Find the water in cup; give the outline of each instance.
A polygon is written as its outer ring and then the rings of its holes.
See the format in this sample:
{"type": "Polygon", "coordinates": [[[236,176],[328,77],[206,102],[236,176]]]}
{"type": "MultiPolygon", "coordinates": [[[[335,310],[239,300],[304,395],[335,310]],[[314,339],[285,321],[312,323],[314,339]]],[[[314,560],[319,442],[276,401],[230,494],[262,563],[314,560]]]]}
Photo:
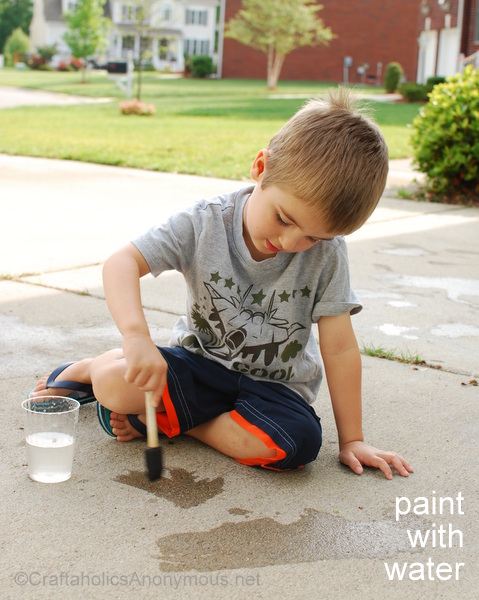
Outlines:
{"type": "Polygon", "coordinates": [[[58,396],[44,396],[26,399],[22,404],[25,417],[25,436],[28,465],[28,474],[32,480],[45,483],[55,483],[65,481],[71,477],[75,443],[75,434],[78,417],[79,402],[71,398],[58,396]]]}
{"type": "Polygon", "coordinates": [[[26,437],[27,458],[29,467],[29,474],[31,478],[36,481],[53,483],[68,480],[71,475],[74,449],[74,438],[70,435],[64,433],[52,432],[39,432],[31,434],[26,437]]]}

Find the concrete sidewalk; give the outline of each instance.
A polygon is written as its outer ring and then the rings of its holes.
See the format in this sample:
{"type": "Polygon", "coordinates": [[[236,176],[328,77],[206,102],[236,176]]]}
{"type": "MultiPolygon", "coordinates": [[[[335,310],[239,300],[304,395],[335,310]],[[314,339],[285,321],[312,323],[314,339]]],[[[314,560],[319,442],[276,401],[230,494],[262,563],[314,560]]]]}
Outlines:
{"type": "MultiPolygon", "coordinates": [[[[324,444],[318,460],[301,471],[279,474],[246,468],[188,438],[165,444],[166,477],[153,485],[144,477],[144,443],[119,444],[101,433],[92,404],[81,409],[73,478],[67,483],[49,486],[31,482],[27,475],[20,403],[38,377],[61,363],[102,352],[121,343],[103,300],[101,264],[112,251],[146,228],[197,199],[236,189],[246,183],[148,172],[61,161],[0,155],[1,206],[0,235],[0,386],[3,396],[0,413],[6,426],[2,446],[4,473],[1,484],[5,507],[1,516],[1,578],[4,598],[195,598],[310,598],[471,599],[477,597],[478,559],[478,389],[473,383],[479,376],[479,210],[396,200],[391,190],[414,179],[407,162],[392,163],[388,190],[370,221],[348,240],[353,284],[366,307],[353,321],[359,341],[368,348],[382,347],[399,357],[417,355],[428,364],[414,365],[364,356],[364,422],[368,442],[404,454],[416,468],[413,476],[386,481],[378,472],[367,471],[359,478],[338,463],[335,429],[326,387],[314,405],[323,422],[324,444]],[[424,538],[424,547],[412,547],[418,531],[424,538]],[[411,512],[395,518],[398,507],[411,512]],[[387,574],[395,567],[404,578],[387,574]]],[[[147,316],[158,343],[166,343],[170,328],[184,307],[184,285],[177,273],[144,280],[143,295],[147,316]]]]}
{"type": "Polygon", "coordinates": [[[9,108],[15,108],[21,106],[36,106],[40,105],[51,106],[65,106],[79,104],[105,103],[113,100],[110,98],[94,98],[83,96],[79,96],[61,93],[44,91],[34,89],[13,87],[9,86],[0,86],[0,109],[9,108]]]}

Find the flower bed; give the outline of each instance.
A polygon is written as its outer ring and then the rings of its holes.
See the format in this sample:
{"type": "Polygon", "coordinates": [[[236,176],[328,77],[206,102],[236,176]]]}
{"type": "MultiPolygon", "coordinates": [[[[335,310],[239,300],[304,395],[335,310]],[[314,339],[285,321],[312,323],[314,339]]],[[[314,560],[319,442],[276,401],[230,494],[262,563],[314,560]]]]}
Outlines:
{"type": "Polygon", "coordinates": [[[143,116],[152,116],[155,112],[155,107],[153,104],[149,104],[143,103],[135,99],[135,100],[120,103],[119,107],[122,114],[129,115],[133,114],[143,116]]]}

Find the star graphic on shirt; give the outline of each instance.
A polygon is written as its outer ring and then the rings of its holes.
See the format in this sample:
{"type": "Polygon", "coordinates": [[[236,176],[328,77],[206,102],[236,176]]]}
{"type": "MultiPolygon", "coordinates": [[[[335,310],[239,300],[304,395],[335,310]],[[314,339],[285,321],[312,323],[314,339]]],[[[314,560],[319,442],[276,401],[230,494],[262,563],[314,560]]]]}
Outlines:
{"type": "Polygon", "coordinates": [[[225,281],[224,286],[231,290],[233,288],[234,284],[234,282],[232,278],[227,278],[229,279],[225,279],[225,281]]]}
{"type": "Polygon", "coordinates": [[[311,291],[308,287],[309,286],[306,286],[300,290],[301,292],[302,297],[308,297],[309,299],[311,291]]]}
{"type": "Polygon", "coordinates": [[[262,288],[258,293],[254,294],[252,294],[253,300],[253,304],[257,303],[260,307],[262,304],[262,302],[266,296],[263,292],[262,288]]]}
{"type": "Polygon", "coordinates": [[[215,272],[217,273],[211,273],[210,276],[210,281],[212,281],[216,283],[218,283],[220,279],[222,279],[219,274],[219,271],[215,272]]]}
{"type": "Polygon", "coordinates": [[[288,293],[287,293],[285,289],[279,296],[281,302],[289,302],[289,297],[292,295],[288,293]]]}

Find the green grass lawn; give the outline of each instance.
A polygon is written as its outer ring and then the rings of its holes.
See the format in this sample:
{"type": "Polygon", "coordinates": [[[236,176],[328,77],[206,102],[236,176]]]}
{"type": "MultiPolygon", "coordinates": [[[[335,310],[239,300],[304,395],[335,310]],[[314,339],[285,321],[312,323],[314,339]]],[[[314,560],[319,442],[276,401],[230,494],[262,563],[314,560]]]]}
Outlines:
{"type": "MultiPolygon", "coordinates": [[[[155,105],[157,113],[152,117],[125,116],[120,113],[118,106],[125,96],[103,72],[91,72],[88,82],[82,85],[80,73],[39,72],[4,69],[0,71],[0,85],[10,85],[85,96],[112,98],[108,103],[59,107],[28,107],[0,110],[0,152],[11,154],[60,158],[148,169],[237,179],[248,177],[250,164],[258,149],[266,146],[270,138],[302,105],[306,97],[325,93],[333,84],[302,82],[281,82],[274,93],[268,92],[264,81],[240,80],[217,80],[165,79],[154,73],[144,74],[142,100],[155,105]]],[[[371,109],[389,143],[391,159],[410,156],[408,125],[418,111],[418,105],[370,102],[371,109]]],[[[367,88],[368,93],[381,90],[367,88]]]]}

